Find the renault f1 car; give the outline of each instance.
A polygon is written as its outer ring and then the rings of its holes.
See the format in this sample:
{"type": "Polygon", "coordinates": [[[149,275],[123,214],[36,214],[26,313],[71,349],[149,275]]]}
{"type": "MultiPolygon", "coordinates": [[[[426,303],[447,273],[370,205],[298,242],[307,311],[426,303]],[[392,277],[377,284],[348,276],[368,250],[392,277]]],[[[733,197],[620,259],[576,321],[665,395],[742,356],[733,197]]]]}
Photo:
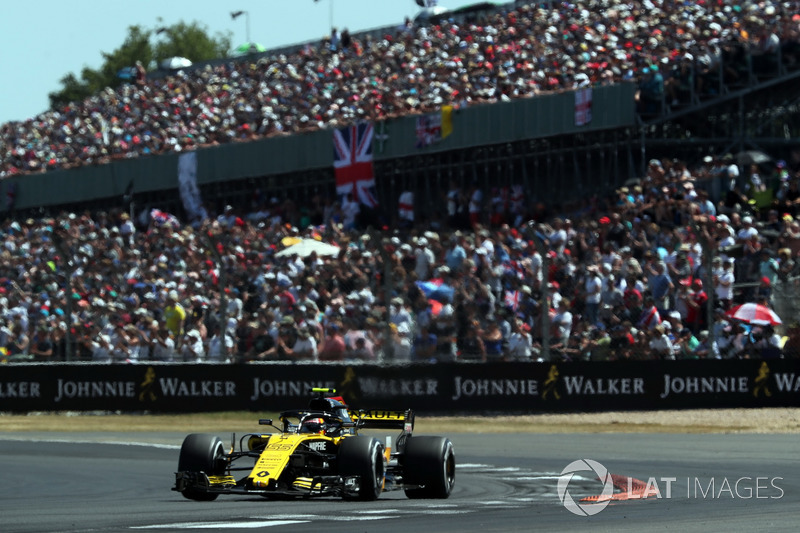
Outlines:
{"type": "Polygon", "coordinates": [[[277,433],[250,433],[242,435],[237,441],[234,433],[228,452],[220,437],[206,434],[190,434],[184,440],[180,452],[174,489],[190,500],[212,501],[222,494],[256,494],[268,497],[299,497],[330,496],[353,500],[375,500],[385,491],[403,490],[408,498],[448,498],[454,488],[456,463],[452,442],[448,438],[431,436],[412,436],[415,414],[411,411],[349,410],[341,397],[334,397],[334,389],[312,389],[314,395],[307,409],[285,411],[279,414],[280,428],[270,419],[259,419],[259,424],[274,427],[277,433]],[[375,437],[359,434],[361,429],[400,429],[393,448],[391,437],[386,437],[385,444],[375,437]]]}

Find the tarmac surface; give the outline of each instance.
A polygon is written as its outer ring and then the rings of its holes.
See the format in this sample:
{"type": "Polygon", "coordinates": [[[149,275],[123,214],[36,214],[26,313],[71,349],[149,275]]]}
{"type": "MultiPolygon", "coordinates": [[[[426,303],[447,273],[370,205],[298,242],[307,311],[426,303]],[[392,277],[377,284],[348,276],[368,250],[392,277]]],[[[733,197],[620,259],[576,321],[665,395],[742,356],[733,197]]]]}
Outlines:
{"type": "MultiPolygon", "coordinates": [[[[386,533],[417,531],[673,531],[797,531],[796,517],[800,515],[800,464],[797,460],[797,435],[785,434],[486,434],[451,434],[458,461],[456,488],[447,500],[408,500],[401,491],[383,494],[376,502],[347,502],[332,498],[274,501],[259,497],[223,496],[213,502],[192,502],[171,490],[183,433],[61,433],[21,432],[0,434],[0,510],[4,532],[73,532],[145,530],[176,531],[207,529],[222,531],[379,531],[386,533]],[[593,504],[581,502],[581,498],[599,495],[605,488],[595,472],[573,466],[574,477],[565,479],[566,493],[574,511],[592,515],[579,517],[562,503],[557,490],[564,469],[578,459],[592,459],[620,480],[612,500],[593,504]]],[[[219,435],[228,443],[231,435],[219,435]]]]}

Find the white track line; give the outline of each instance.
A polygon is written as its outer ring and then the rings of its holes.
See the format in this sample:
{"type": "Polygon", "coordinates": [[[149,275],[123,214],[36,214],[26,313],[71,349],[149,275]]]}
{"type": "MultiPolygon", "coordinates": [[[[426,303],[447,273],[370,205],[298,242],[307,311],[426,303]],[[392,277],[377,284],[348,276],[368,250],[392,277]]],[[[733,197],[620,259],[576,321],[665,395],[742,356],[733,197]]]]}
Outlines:
{"type": "Polygon", "coordinates": [[[132,446],[149,447],[163,449],[174,449],[179,450],[182,446],[176,445],[142,442],[120,441],[83,440],[60,438],[34,438],[12,437],[1,437],[0,441],[29,442],[61,443],[64,444],[99,444],[125,446],[132,446]]]}
{"type": "Polygon", "coordinates": [[[201,522],[174,523],[170,524],[160,524],[144,526],[134,526],[130,529],[169,529],[173,530],[186,529],[227,529],[260,528],[290,525],[304,523],[309,521],[293,520],[267,520],[265,521],[251,521],[229,522],[211,522],[207,523],[201,522]]]}

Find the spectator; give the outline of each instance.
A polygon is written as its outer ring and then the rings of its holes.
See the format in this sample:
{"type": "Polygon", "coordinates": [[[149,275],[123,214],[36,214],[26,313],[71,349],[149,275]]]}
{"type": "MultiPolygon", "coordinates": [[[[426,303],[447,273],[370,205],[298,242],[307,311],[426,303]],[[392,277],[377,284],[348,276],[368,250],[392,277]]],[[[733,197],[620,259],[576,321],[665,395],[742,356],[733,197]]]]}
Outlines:
{"type": "Polygon", "coordinates": [[[700,359],[716,359],[720,358],[717,340],[711,338],[708,330],[701,330],[698,335],[698,342],[693,351],[693,357],[700,359]]]}
{"type": "Polygon", "coordinates": [[[246,353],[245,359],[249,361],[266,360],[289,360],[288,343],[293,335],[294,324],[290,317],[286,317],[282,322],[275,338],[267,329],[266,324],[258,320],[248,323],[248,336],[251,340],[249,349],[246,353]]]}
{"type": "Polygon", "coordinates": [[[511,361],[530,361],[533,354],[532,339],[529,331],[530,327],[519,319],[515,319],[511,321],[511,333],[508,339],[507,354],[507,359],[511,361]]]}
{"type": "Polygon", "coordinates": [[[598,322],[598,316],[602,295],[602,282],[598,272],[598,267],[595,265],[589,265],[586,269],[586,278],[584,286],[585,296],[584,309],[587,322],[591,325],[596,325],[598,322]]]}
{"type": "MultiPolygon", "coordinates": [[[[57,361],[65,361],[67,354],[67,340],[66,338],[67,324],[61,321],[53,331],[52,335],[53,353],[52,360],[57,361]]],[[[73,336],[72,341],[73,347],[75,344],[75,340],[73,336]]],[[[71,359],[75,356],[72,353],[71,359]]]]}
{"type": "Polygon", "coordinates": [[[664,324],[658,324],[651,332],[649,346],[649,348],[657,358],[664,360],[669,359],[675,359],[675,354],[672,342],[666,333],[666,329],[664,324]]]}
{"type": "Polygon", "coordinates": [[[109,335],[100,333],[98,333],[93,339],[91,344],[92,352],[92,361],[97,362],[103,362],[110,363],[112,360],[112,353],[113,347],[111,343],[111,339],[109,335]]]}
{"type": "Polygon", "coordinates": [[[52,339],[52,334],[49,327],[43,325],[38,328],[35,336],[32,341],[30,349],[30,354],[38,361],[50,361],[54,360],[54,349],[52,339]]]}
{"type": "MultiPolygon", "coordinates": [[[[291,349],[290,355],[294,361],[316,361],[318,356],[317,349],[317,344],[315,339],[311,334],[310,328],[307,324],[297,329],[297,339],[291,349]]],[[[364,341],[365,337],[358,337],[356,344],[359,351],[355,355],[364,360],[373,360],[374,356],[367,349],[364,341]],[[358,340],[362,341],[361,348],[358,347],[358,340]]]]}
{"type": "Polygon", "coordinates": [[[639,111],[646,114],[653,114],[662,112],[665,95],[664,79],[657,65],[650,65],[642,68],[641,73],[642,77],[639,86],[639,111]]]}
{"type": "Polygon", "coordinates": [[[175,343],[168,329],[164,326],[160,326],[155,320],[151,325],[151,331],[156,333],[152,337],[150,348],[151,357],[154,361],[169,362],[173,362],[175,355],[175,343]]]}
{"type": "Polygon", "coordinates": [[[200,362],[205,360],[205,351],[202,339],[198,330],[194,329],[187,332],[181,344],[181,350],[182,360],[185,362],[200,362]]]}
{"type": "Polygon", "coordinates": [[[133,324],[127,324],[123,327],[124,339],[124,346],[125,362],[129,362],[134,363],[146,358],[147,354],[146,339],[143,332],[133,324]]]}
{"type": "Polygon", "coordinates": [[[319,361],[341,361],[345,360],[346,346],[341,333],[341,328],[340,324],[333,322],[328,325],[326,329],[326,335],[319,351],[319,361]]]}
{"type": "Polygon", "coordinates": [[[594,327],[587,331],[585,348],[588,360],[595,361],[608,361],[612,359],[611,345],[612,339],[608,331],[603,328],[594,327]]]}
{"type": "Polygon", "coordinates": [[[697,347],[701,342],[694,336],[689,328],[682,328],[677,336],[674,348],[675,352],[676,358],[681,359],[686,359],[695,358],[697,347]]]}
{"type": "Polygon", "coordinates": [[[570,303],[567,299],[563,299],[558,303],[557,311],[552,320],[553,333],[553,340],[556,345],[562,346],[566,346],[569,338],[572,332],[573,319],[573,315],[570,309],[570,303]]]}
{"type": "Polygon", "coordinates": [[[792,257],[791,249],[786,248],[782,248],[778,251],[779,259],[779,265],[778,278],[784,282],[788,281],[793,275],[794,277],[797,264],[792,257]]]}
{"type": "Polygon", "coordinates": [[[348,349],[346,358],[354,360],[371,361],[375,361],[375,355],[372,349],[368,346],[366,337],[363,336],[356,338],[355,343],[352,349],[348,349]]]}
{"type": "Polygon", "coordinates": [[[416,261],[414,270],[418,280],[427,280],[430,276],[432,267],[435,262],[435,258],[433,253],[428,246],[428,240],[424,237],[422,237],[417,240],[417,247],[415,250],[416,261]]]}
{"type": "Polygon", "coordinates": [[[30,341],[28,336],[20,321],[17,321],[12,328],[12,334],[9,339],[8,348],[9,358],[14,359],[22,359],[27,357],[30,352],[30,341]]]}
{"type": "Polygon", "coordinates": [[[458,347],[459,351],[458,358],[461,361],[478,361],[485,362],[487,358],[486,348],[481,336],[483,332],[480,327],[480,323],[474,319],[466,330],[464,336],[460,337],[458,341],[458,347]]]}
{"type": "Polygon", "coordinates": [[[183,335],[186,316],[186,312],[179,302],[178,292],[173,289],[168,293],[167,300],[167,304],[164,309],[163,316],[165,326],[170,333],[175,338],[179,338],[183,335]]]}
{"type": "Polygon", "coordinates": [[[230,363],[234,358],[234,352],[235,342],[232,336],[222,330],[218,324],[213,328],[207,343],[207,361],[214,363],[230,363]]]}
{"type": "Polygon", "coordinates": [[[733,286],[735,279],[733,268],[733,260],[728,258],[723,261],[721,269],[714,274],[714,280],[716,299],[720,306],[726,310],[730,308],[733,298],[733,286]]]}
{"type": "Polygon", "coordinates": [[[666,265],[662,260],[653,264],[649,265],[647,272],[649,276],[648,287],[653,298],[656,307],[660,314],[664,314],[670,307],[670,298],[676,288],[666,270],[666,265]]]}
{"type": "Polygon", "coordinates": [[[694,279],[691,286],[691,290],[684,295],[687,309],[687,313],[685,323],[693,332],[697,332],[707,329],[706,318],[708,296],[704,290],[702,280],[698,279],[694,279]]]}
{"type": "Polygon", "coordinates": [[[424,325],[419,328],[418,334],[414,337],[413,346],[413,360],[417,361],[432,362],[436,360],[436,351],[438,340],[436,335],[432,333],[427,325],[424,325]]]}

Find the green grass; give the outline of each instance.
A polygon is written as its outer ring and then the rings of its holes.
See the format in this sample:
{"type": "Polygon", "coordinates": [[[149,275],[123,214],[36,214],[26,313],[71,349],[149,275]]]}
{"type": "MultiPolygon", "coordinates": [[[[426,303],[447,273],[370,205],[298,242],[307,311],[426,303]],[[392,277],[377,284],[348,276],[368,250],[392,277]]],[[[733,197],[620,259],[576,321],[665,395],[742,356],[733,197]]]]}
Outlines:
{"type": "MultiPolygon", "coordinates": [[[[741,409],[728,410],[671,411],[579,414],[551,414],[508,416],[462,416],[434,417],[416,416],[415,432],[420,433],[689,433],[772,432],[800,433],[800,409],[741,409]]],[[[224,412],[173,414],[41,413],[19,414],[0,414],[0,432],[175,432],[180,433],[257,431],[259,418],[277,418],[277,413],[237,411],[224,412]]]]}

